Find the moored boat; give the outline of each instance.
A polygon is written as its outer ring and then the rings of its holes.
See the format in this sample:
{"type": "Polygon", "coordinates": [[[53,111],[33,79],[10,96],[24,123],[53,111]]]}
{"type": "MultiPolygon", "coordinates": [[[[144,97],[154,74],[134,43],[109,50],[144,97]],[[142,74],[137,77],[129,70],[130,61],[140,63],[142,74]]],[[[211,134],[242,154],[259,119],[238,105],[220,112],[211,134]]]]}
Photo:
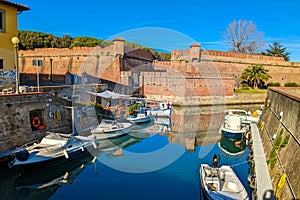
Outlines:
{"type": "Polygon", "coordinates": [[[46,165],[49,166],[59,164],[67,161],[72,160],[84,154],[90,152],[86,149],[92,146],[96,149],[95,139],[94,135],[86,136],[76,136],[69,134],[65,134],[52,132],[48,132],[46,136],[39,143],[35,143],[30,145],[25,145],[19,148],[13,161],[8,165],[11,167],[15,167],[20,166],[30,168],[34,167],[38,167],[46,165]]]}
{"type": "Polygon", "coordinates": [[[100,124],[96,127],[92,129],[91,128],[91,133],[95,135],[97,140],[105,139],[114,138],[121,136],[130,132],[132,128],[132,124],[131,123],[123,122],[118,122],[114,120],[103,119],[100,124]]]}
{"type": "Polygon", "coordinates": [[[146,112],[147,112],[147,115],[153,115],[157,117],[171,117],[172,111],[172,103],[170,102],[161,102],[158,107],[154,108],[148,108],[146,112]]]}
{"type": "Polygon", "coordinates": [[[240,117],[242,121],[242,123],[248,124],[253,123],[258,123],[259,119],[260,114],[261,116],[261,111],[259,110],[255,111],[257,116],[252,116],[252,113],[250,111],[248,112],[244,110],[238,109],[231,109],[229,110],[225,110],[225,119],[230,115],[236,115],[240,117]]]}
{"type": "Polygon", "coordinates": [[[127,116],[127,120],[131,122],[131,123],[140,124],[149,122],[153,120],[154,118],[154,116],[152,115],[147,115],[143,113],[139,113],[135,116],[136,115],[132,115],[128,117],[127,116]]]}
{"type": "Polygon", "coordinates": [[[232,138],[238,139],[243,137],[247,132],[249,130],[249,126],[248,128],[247,124],[242,123],[242,119],[237,115],[230,114],[225,116],[225,120],[221,127],[221,130],[220,130],[223,135],[227,137],[232,138]]]}
{"type": "Polygon", "coordinates": [[[234,171],[231,167],[227,165],[223,165],[220,167],[218,167],[219,163],[218,155],[214,155],[213,162],[211,167],[207,164],[201,164],[199,172],[200,172],[200,177],[201,187],[204,194],[208,199],[215,200],[248,200],[249,198],[248,194],[245,188],[239,179],[234,171]]]}

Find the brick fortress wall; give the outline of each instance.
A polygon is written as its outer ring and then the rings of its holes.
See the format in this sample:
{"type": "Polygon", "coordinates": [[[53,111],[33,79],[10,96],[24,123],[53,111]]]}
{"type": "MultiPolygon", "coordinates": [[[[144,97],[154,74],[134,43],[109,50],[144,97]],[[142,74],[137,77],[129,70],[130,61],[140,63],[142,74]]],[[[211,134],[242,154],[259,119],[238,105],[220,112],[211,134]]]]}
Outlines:
{"type": "Polygon", "coordinates": [[[98,47],[77,47],[72,49],[64,48],[61,49],[51,48],[38,49],[25,51],[19,51],[20,73],[24,78],[36,80],[37,67],[32,64],[32,60],[42,60],[43,64],[39,69],[40,78],[45,81],[50,80],[52,74],[53,82],[64,82],[64,76],[68,71],[72,74],[76,74],[80,76],[84,72],[95,77],[104,78],[110,81],[120,82],[120,59],[119,55],[123,56],[124,50],[124,41],[118,38],[114,40],[114,44],[104,48],[98,47]]]}
{"type": "Polygon", "coordinates": [[[233,95],[233,89],[239,87],[241,82],[240,75],[245,68],[252,64],[261,64],[268,70],[272,78],[269,82],[278,82],[282,85],[287,82],[296,82],[300,83],[300,63],[290,62],[285,62],[282,58],[259,55],[255,55],[207,50],[202,50],[199,44],[192,44],[189,49],[181,50],[173,50],[171,54],[171,61],[160,62],[151,60],[151,55],[142,51],[125,48],[123,38],[115,38],[113,45],[103,48],[84,47],[69,49],[38,49],[31,51],[20,51],[20,72],[23,74],[32,74],[36,76],[36,67],[32,66],[32,59],[38,59],[43,60],[43,65],[40,69],[40,73],[46,78],[50,76],[52,68],[52,75],[59,75],[63,76],[67,72],[81,76],[83,72],[96,77],[123,84],[132,87],[141,87],[145,94],[153,97],[162,96],[174,96],[174,95],[186,97],[197,96],[229,96],[233,95]]]}

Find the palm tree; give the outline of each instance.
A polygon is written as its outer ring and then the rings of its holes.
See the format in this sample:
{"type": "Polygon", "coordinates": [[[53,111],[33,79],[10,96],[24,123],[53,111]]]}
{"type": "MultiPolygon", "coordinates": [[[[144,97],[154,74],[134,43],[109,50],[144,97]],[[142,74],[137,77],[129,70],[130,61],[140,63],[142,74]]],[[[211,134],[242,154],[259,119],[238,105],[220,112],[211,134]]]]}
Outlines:
{"type": "Polygon", "coordinates": [[[247,81],[250,87],[257,89],[259,83],[267,81],[269,78],[273,78],[267,73],[270,72],[261,65],[257,64],[258,65],[251,65],[244,69],[244,70],[241,75],[241,79],[247,81]]]}

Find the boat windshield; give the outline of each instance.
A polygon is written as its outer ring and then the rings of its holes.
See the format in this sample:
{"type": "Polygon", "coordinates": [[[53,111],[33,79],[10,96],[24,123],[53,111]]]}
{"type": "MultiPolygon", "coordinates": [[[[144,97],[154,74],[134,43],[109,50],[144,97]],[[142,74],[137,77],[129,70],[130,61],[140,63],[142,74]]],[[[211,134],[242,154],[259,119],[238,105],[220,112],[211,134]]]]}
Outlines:
{"type": "Polygon", "coordinates": [[[113,124],[115,122],[111,120],[102,120],[101,123],[106,124],[113,124]]]}

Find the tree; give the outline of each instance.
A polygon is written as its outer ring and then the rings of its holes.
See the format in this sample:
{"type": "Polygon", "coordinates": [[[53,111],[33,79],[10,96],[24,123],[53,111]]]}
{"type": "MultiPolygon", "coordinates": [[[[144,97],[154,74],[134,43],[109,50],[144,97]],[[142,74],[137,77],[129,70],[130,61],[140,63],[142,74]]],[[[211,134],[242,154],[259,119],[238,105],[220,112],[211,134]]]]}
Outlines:
{"type": "Polygon", "coordinates": [[[73,39],[74,38],[70,37],[70,35],[65,35],[61,37],[61,40],[59,48],[69,48],[71,45],[73,41],[73,39]]]}
{"type": "Polygon", "coordinates": [[[73,39],[73,43],[70,46],[70,48],[77,47],[93,47],[98,46],[104,41],[102,40],[90,37],[76,37],[73,39]]]}
{"type": "Polygon", "coordinates": [[[263,46],[264,46],[264,43],[260,41],[263,35],[263,33],[262,32],[258,32],[256,28],[256,25],[251,22],[253,21],[248,21],[242,20],[236,21],[234,20],[233,22],[229,24],[226,30],[222,33],[223,37],[223,40],[227,42],[230,46],[230,51],[242,53],[248,53],[252,54],[254,53],[263,46]]]}
{"type": "Polygon", "coordinates": [[[267,73],[270,72],[261,65],[251,65],[244,69],[244,70],[241,75],[241,79],[247,81],[250,87],[257,89],[259,83],[267,81],[267,80],[272,77],[267,73]]]}
{"type": "Polygon", "coordinates": [[[289,61],[289,57],[290,53],[286,52],[286,48],[282,47],[284,46],[278,43],[279,42],[274,42],[273,45],[269,45],[269,48],[271,49],[266,49],[266,52],[262,52],[262,55],[272,56],[279,57],[283,57],[285,61],[289,61]]]}

